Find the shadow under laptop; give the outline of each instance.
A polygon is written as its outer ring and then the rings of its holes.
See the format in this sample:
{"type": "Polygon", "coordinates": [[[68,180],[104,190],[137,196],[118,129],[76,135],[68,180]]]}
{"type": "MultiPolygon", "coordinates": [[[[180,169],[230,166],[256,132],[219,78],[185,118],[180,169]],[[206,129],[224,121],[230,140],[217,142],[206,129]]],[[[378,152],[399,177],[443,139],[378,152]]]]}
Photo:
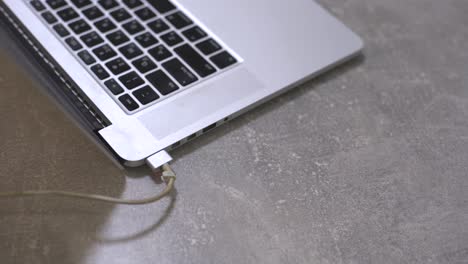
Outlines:
{"type": "MultiPolygon", "coordinates": [[[[164,184],[145,176],[150,175],[150,170],[139,168],[122,170],[111,161],[41,90],[39,86],[47,86],[47,81],[42,78],[34,78],[38,73],[24,65],[20,70],[14,58],[24,63],[25,59],[21,53],[13,50],[8,57],[0,54],[0,86],[2,93],[0,99],[0,192],[53,189],[129,198],[139,198],[153,195],[164,188],[164,184]]],[[[106,244],[130,242],[155,232],[169,217],[176,200],[176,192],[159,203],[140,207],[125,206],[56,197],[32,197],[0,200],[0,263],[81,263],[86,262],[93,263],[93,253],[98,249],[106,248],[106,244]]]]}

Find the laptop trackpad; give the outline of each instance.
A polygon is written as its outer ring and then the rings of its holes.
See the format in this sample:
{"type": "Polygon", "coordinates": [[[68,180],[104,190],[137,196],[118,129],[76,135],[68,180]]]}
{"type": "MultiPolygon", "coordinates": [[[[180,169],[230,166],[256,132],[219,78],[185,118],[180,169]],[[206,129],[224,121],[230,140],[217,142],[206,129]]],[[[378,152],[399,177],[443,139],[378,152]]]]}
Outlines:
{"type": "Polygon", "coordinates": [[[238,111],[255,102],[265,94],[265,86],[252,75],[245,67],[239,66],[210,80],[208,80],[199,87],[193,87],[172,98],[167,99],[159,104],[152,110],[139,117],[143,124],[153,135],[156,139],[161,140],[169,136],[174,136],[174,133],[184,133],[188,135],[205,126],[217,121],[238,111]]]}

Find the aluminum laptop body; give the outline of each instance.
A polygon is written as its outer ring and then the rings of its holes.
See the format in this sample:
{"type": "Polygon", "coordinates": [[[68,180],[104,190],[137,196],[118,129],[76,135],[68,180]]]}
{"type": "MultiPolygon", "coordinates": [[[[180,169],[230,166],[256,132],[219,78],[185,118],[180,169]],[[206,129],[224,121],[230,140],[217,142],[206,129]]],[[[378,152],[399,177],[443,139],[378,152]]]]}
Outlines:
{"type": "Polygon", "coordinates": [[[60,85],[69,102],[91,123],[89,130],[126,166],[139,166],[148,157],[163,150],[171,150],[279,94],[360,53],[363,43],[356,35],[312,0],[183,0],[161,1],[177,9],[160,9],[158,0],[118,1],[118,6],[105,10],[99,1],[91,1],[116,27],[103,34],[100,29],[105,26],[85,17],[91,13],[83,13],[88,6],[80,7],[72,0],[62,0],[79,15],[66,22],[60,17],[65,15],[65,6],[54,7],[55,2],[40,1],[46,8],[38,12],[29,0],[3,0],[0,9],[4,20],[27,48],[41,63],[60,85]],[[115,58],[95,62],[101,66],[86,65],[62,37],[57,24],[62,24],[69,34],[66,38],[74,37],[86,49],[98,56],[107,54],[97,47],[86,48],[88,42],[94,39],[82,37],[94,30],[102,39],[102,44],[109,44],[115,52],[115,57],[122,57],[117,65],[127,65],[122,73],[114,74],[108,63],[115,58]],[[141,54],[131,59],[126,58],[128,50],[121,50],[119,46],[113,46],[108,35],[119,29],[141,49],[141,54]],[[139,44],[144,32],[152,32],[161,25],[157,19],[161,19],[174,34],[154,34],[157,42],[146,48],[139,44]],[[92,28],[86,32],[76,33],[73,22],[83,17],[92,28]],[[153,48],[162,43],[172,55],[172,59],[157,61],[157,57],[161,50],[153,48]],[[116,12],[122,7],[130,16],[129,21],[133,19],[138,22],[125,24],[115,20],[120,18],[116,12]],[[147,66],[148,62],[136,61],[144,56],[151,59],[154,68],[143,74],[141,68],[147,66]],[[136,72],[143,82],[132,88],[124,87],[135,83],[128,72],[136,72]],[[154,17],[148,19],[136,12],[146,7],[154,13],[154,17]],[[47,23],[49,17],[44,17],[43,12],[50,12],[58,19],[53,23],[47,23]],[[111,90],[107,87],[111,80],[123,88],[119,91],[111,90]],[[140,32],[132,34],[133,27],[135,23],[141,25],[140,32]],[[172,22],[176,12],[181,12],[183,19],[172,22]],[[164,87],[154,87],[154,82],[166,81],[164,87]],[[202,61],[205,68],[192,66],[202,61]],[[184,41],[174,45],[178,36],[184,41]],[[196,26],[183,26],[188,21],[196,26]],[[106,71],[107,75],[101,76],[101,70],[106,71]]]}

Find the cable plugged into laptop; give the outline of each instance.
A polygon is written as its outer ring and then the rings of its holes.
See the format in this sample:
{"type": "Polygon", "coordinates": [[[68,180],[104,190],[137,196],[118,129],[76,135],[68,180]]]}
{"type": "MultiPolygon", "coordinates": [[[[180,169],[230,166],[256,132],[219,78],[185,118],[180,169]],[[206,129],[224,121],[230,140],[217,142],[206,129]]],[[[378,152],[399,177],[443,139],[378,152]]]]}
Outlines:
{"type": "Polygon", "coordinates": [[[160,175],[162,180],[166,183],[166,188],[158,194],[147,198],[139,199],[124,199],[94,194],[89,194],[55,190],[36,190],[28,191],[10,192],[0,193],[0,199],[11,198],[17,198],[33,196],[52,196],[70,198],[81,199],[115,204],[136,205],[141,205],[153,203],[158,201],[169,194],[174,188],[174,184],[176,179],[176,175],[169,165],[169,163],[172,159],[166,151],[161,151],[146,159],[147,164],[155,174],[160,175]]]}

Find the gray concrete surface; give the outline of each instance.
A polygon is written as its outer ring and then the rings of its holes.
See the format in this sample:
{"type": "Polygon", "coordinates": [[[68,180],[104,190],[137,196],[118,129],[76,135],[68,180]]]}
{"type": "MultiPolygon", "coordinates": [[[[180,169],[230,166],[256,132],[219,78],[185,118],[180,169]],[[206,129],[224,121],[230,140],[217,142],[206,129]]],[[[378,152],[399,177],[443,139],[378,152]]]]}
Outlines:
{"type": "MultiPolygon", "coordinates": [[[[363,37],[366,44],[365,55],[264,105],[174,152],[174,169],[178,172],[177,194],[161,203],[142,207],[112,206],[69,201],[39,200],[0,201],[0,263],[468,263],[468,2],[464,0],[403,0],[387,1],[363,0],[319,0],[323,5],[363,37]]],[[[146,172],[142,169],[125,171],[129,178],[107,176],[94,180],[100,172],[97,168],[82,176],[84,181],[63,179],[53,187],[78,187],[80,191],[103,190],[126,198],[151,193],[156,187],[145,178],[135,177],[146,172]]],[[[3,33],[0,38],[5,51],[15,52],[3,33]]],[[[83,155],[99,151],[92,148],[84,150],[83,155]]]]}

